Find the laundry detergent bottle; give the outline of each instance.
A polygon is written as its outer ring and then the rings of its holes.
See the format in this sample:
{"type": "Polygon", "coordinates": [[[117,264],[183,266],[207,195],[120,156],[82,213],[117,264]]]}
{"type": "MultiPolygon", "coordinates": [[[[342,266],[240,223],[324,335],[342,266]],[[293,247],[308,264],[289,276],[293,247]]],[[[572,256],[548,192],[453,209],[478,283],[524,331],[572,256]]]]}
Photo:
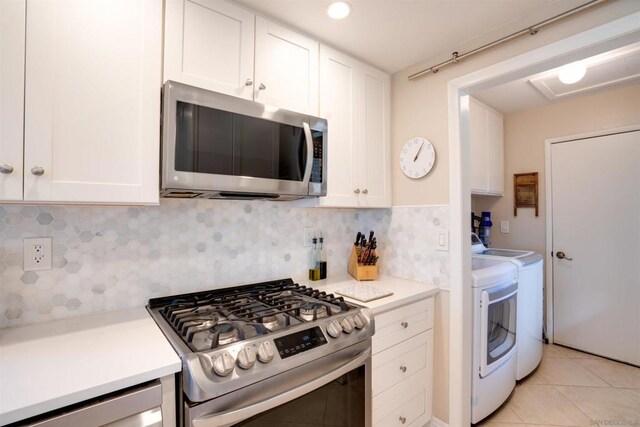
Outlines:
{"type": "Polygon", "coordinates": [[[491,243],[491,229],[492,225],[491,217],[491,213],[485,210],[482,214],[480,224],[480,233],[479,237],[485,246],[489,247],[491,243]]]}

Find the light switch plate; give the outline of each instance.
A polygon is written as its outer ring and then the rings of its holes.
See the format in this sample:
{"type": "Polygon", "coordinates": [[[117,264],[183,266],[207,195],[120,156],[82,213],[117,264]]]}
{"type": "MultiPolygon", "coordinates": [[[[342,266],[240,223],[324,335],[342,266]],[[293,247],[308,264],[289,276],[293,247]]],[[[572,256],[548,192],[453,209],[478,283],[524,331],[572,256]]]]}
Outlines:
{"type": "Polygon", "coordinates": [[[24,240],[24,271],[50,270],[52,267],[52,238],[28,238],[24,240]]]}
{"type": "Polygon", "coordinates": [[[437,229],[436,232],[436,250],[441,251],[448,251],[449,249],[449,238],[448,229],[437,229]]]}
{"type": "Polygon", "coordinates": [[[501,233],[506,234],[508,234],[510,231],[510,225],[509,221],[508,221],[502,220],[504,221],[500,221],[500,229],[501,233]]]}

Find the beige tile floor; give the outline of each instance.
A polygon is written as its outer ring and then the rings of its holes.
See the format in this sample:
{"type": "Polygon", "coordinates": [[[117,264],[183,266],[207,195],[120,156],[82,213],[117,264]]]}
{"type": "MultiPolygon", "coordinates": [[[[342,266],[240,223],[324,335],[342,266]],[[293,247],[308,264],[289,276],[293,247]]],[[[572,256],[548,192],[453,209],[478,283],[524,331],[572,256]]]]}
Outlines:
{"type": "Polygon", "coordinates": [[[483,427],[564,426],[629,426],[640,427],[640,369],[555,345],[545,345],[542,362],[536,371],[517,385],[510,399],[493,415],[481,423],[483,427]]]}

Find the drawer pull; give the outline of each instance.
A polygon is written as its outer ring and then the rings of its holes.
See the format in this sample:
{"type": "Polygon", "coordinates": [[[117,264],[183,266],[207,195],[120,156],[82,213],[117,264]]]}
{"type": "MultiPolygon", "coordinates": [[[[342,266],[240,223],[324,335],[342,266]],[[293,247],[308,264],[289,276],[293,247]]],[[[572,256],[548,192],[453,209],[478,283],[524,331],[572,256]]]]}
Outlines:
{"type": "Polygon", "coordinates": [[[405,366],[400,366],[400,370],[404,373],[406,373],[407,369],[407,367],[405,366]]]}
{"type": "Polygon", "coordinates": [[[401,321],[401,326],[406,329],[408,326],[408,322],[404,321],[402,323],[401,321]]]}
{"type": "Polygon", "coordinates": [[[407,423],[406,422],[406,417],[400,416],[399,419],[399,421],[403,424],[407,423]]]}

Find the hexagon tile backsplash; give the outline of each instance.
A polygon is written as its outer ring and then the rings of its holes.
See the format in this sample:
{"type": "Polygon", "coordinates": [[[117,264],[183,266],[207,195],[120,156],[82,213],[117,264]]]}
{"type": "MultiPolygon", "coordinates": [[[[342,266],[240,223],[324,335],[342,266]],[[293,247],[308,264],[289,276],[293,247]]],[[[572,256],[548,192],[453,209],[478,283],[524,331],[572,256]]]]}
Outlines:
{"type": "Polygon", "coordinates": [[[446,281],[448,274],[448,253],[435,253],[432,235],[420,241],[418,234],[400,219],[407,215],[423,230],[431,229],[437,221],[448,222],[448,209],[440,207],[398,208],[369,211],[350,209],[318,209],[294,207],[286,203],[255,201],[222,201],[206,200],[176,201],[163,199],[158,207],[104,207],[0,205],[0,328],[96,312],[144,305],[153,297],[286,277],[303,277],[306,271],[308,248],[303,247],[303,227],[311,226],[325,235],[328,252],[329,274],[346,271],[347,259],[357,231],[373,228],[379,236],[383,272],[431,283],[446,281]],[[53,269],[44,271],[23,272],[23,238],[53,237],[53,269]],[[409,255],[403,247],[416,241],[422,244],[420,256],[409,255]]]}

